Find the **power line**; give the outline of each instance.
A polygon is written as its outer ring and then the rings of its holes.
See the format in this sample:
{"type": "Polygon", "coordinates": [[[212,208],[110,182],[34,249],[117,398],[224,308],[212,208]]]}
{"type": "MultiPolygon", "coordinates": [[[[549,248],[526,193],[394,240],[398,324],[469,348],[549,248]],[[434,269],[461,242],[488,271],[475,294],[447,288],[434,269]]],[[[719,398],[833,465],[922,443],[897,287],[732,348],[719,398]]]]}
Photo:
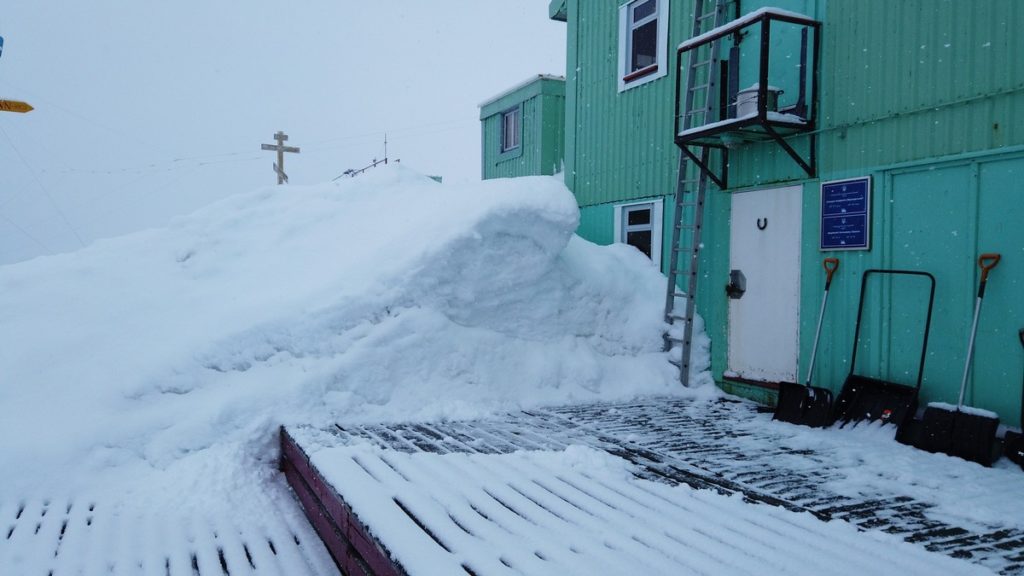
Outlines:
{"type": "Polygon", "coordinates": [[[48,254],[52,254],[54,252],[41,241],[8,217],[8,216],[0,212],[0,218],[1,218],[13,227],[38,245],[48,254]]]}
{"type": "Polygon", "coordinates": [[[64,213],[53,199],[48,191],[36,175],[34,170],[25,158],[4,129],[0,125],[0,134],[2,134],[12,149],[25,166],[32,178],[49,202],[53,208],[60,216],[65,225],[72,233],[83,248],[85,243],[70,222],[64,213]]]}
{"type": "Polygon", "coordinates": [[[15,85],[5,80],[0,80],[0,84],[3,84],[12,88],[19,92],[23,92],[31,96],[36,101],[46,103],[49,107],[63,112],[68,115],[106,131],[122,139],[132,140],[136,142],[144,145],[148,148],[155,151],[160,149],[157,145],[142,139],[135,135],[125,133],[101,122],[59,104],[46,98],[38,93],[15,85]]]}

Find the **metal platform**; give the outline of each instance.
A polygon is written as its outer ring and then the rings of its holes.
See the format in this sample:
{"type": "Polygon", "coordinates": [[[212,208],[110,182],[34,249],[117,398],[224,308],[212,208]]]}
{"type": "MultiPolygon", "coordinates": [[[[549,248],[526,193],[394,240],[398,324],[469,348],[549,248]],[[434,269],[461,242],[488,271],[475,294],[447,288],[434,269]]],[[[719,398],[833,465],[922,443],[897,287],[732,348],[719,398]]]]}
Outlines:
{"type": "MultiPolygon", "coordinates": [[[[966,560],[1002,574],[1024,574],[1024,517],[966,521],[950,516],[917,492],[894,487],[885,470],[866,471],[864,462],[844,460],[831,435],[851,433],[831,431],[808,437],[806,429],[772,422],[752,404],[728,401],[696,403],[676,398],[654,398],[629,403],[595,404],[512,413],[484,420],[440,423],[288,428],[282,432],[283,469],[338,564],[349,574],[431,574],[575,573],[584,557],[595,559],[609,573],[681,573],[686,572],[787,573],[783,557],[794,556],[803,568],[841,557],[844,570],[873,573],[878,559],[855,537],[821,535],[821,520],[843,520],[861,531],[884,531],[916,547],[914,558],[887,559],[889,569],[916,573],[947,556],[966,560]],[[633,477],[654,482],[620,484],[580,469],[569,473],[522,456],[563,451],[579,445],[631,462],[633,477]],[[718,495],[764,505],[760,517],[737,514],[718,495]],[[684,484],[695,498],[679,498],[661,490],[684,484]],[[880,479],[851,491],[848,483],[874,473],[880,479]],[[794,448],[800,439],[815,439],[814,447],[794,448]],[[736,552],[722,556],[722,545],[736,552]],[[374,503],[362,509],[350,504],[374,503]]],[[[982,491],[1017,495],[1024,478],[1004,470],[993,473],[990,485],[975,487],[982,491]]],[[[888,449],[925,463],[924,477],[947,464],[943,458],[889,443],[888,449]]],[[[957,490],[955,463],[946,484],[932,478],[899,478],[910,487],[940,482],[936,490],[957,490]]],[[[838,573],[835,564],[825,564],[820,573],[838,573]]],[[[947,566],[935,566],[933,573],[949,573],[947,566]]]]}

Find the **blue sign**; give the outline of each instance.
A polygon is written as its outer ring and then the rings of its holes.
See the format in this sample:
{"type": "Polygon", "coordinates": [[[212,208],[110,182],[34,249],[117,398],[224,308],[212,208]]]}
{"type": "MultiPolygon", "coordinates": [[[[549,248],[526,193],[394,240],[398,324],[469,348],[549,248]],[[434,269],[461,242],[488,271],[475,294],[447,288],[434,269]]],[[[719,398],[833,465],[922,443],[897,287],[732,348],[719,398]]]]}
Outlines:
{"type": "Polygon", "coordinates": [[[821,227],[820,250],[863,250],[870,249],[870,204],[871,182],[870,177],[821,183],[821,227]]]}
{"type": "Polygon", "coordinates": [[[0,56],[2,56],[3,42],[3,38],[4,37],[0,36],[0,56]]]}

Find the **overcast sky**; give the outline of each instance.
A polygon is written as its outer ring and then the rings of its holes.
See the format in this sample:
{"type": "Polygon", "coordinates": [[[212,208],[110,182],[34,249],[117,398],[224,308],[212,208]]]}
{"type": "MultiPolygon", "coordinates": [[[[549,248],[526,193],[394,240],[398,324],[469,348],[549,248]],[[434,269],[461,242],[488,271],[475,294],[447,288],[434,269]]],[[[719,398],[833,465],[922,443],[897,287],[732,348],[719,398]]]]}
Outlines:
{"type": "Polygon", "coordinates": [[[74,249],[95,239],[159,225],[219,198],[274,183],[273,153],[259,150],[280,129],[303,151],[286,157],[285,166],[293,185],[323,182],[384,156],[384,134],[388,134],[388,155],[417,170],[456,182],[480,179],[479,103],[536,73],[565,74],[565,27],[547,19],[548,0],[299,0],[177,0],[173,2],[126,0],[4,2],[0,27],[5,42],[0,62],[0,98],[30,101],[36,110],[26,115],[0,112],[0,264],[74,249]]]}

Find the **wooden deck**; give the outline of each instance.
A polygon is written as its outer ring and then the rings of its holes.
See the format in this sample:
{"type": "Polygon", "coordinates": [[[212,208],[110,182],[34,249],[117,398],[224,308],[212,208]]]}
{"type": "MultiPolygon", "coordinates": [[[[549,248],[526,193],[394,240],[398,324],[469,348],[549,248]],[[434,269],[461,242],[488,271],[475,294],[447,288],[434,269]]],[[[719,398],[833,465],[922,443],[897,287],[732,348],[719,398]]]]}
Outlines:
{"type": "MultiPolygon", "coordinates": [[[[483,420],[438,423],[288,428],[282,431],[282,465],[292,486],[339,566],[348,574],[464,573],[474,575],[517,573],[572,573],[582,557],[593,558],[610,573],[751,572],[785,573],[788,567],[823,565],[821,573],[835,573],[834,557],[855,573],[874,573],[877,561],[856,537],[823,537],[811,521],[844,520],[861,531],[881,530],[914,545],[920,554],[913,558],[892,560],[890,568],[920,574],[923,565],[946,556],[968,560],[1002,574],[1024,574],[1024,517],[965,523],[938,512],[935,504],[893,487],[854,494],[836,489],[859,465],[855,462],[839,462],[826,441],[812,448],[792,448],[786,440],[795,427],[773,423],[752,404],[726,401],[699,404],[676,398],[654,398],[635,402],[563,407],[513,413],[483,420]],[[484,459],[488,456],[560,452],[579,446],[616,456],[631,464],[634,477],[650,481],[642,486],[619,484],[583,470],[571,473],[530,460],[484,459]],[[731,508],[719,495],[766,505],[779,513],[749,517],[731,508]],[[687,503],[660,490],[682,485],[696,489],[694,502],[687,503]],[[351,502],[373,502],[371,516],[353,509],[351,502]],[[614,526],[614,537],[603,527],[614,526]]],[[[999,472],[990,489],[1016,495],[1024,478],[999,472]]],[[[934,566],[933,573],[949,573],[947,566],[934,566]]]]}

